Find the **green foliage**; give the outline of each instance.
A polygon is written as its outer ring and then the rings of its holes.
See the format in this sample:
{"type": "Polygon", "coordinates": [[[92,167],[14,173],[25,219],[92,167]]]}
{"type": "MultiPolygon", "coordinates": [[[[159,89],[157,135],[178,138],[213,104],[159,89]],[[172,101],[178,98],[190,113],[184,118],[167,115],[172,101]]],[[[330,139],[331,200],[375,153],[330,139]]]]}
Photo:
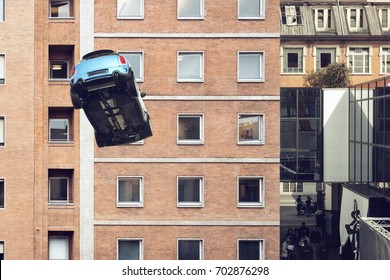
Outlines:
{"type": "Polygon", "coordinates": [[[304,77],[304,82],[305,86],[309,87],[332,88],[344,88],[350,86],[351,84],[349,76],[349,69],[345,63],[333,63],[326,68],[308,72],[304,77]]]}

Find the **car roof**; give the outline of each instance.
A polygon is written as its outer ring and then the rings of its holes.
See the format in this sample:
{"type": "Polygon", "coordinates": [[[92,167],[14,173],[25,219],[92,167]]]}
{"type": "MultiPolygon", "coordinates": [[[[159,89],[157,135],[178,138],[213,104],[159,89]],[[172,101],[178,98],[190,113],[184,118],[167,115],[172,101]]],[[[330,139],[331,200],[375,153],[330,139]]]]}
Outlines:
{"type": "Polygon", "coordinates": [[[101,56],[116,54],[113,50],[105,49],[101,50],[99,50],[88,53],[83,56],[82,59],[90,59],[95,58],[101,56]]]}

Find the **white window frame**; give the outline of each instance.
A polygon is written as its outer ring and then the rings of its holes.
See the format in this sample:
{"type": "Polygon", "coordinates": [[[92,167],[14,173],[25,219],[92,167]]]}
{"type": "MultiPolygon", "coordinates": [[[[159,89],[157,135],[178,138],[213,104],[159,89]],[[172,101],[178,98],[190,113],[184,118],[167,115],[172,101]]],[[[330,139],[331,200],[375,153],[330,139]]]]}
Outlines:
{"type": "Polygon", "coordinates": [[[120,13],[120,9],[119,5],[122,4],[119,2],[133,1],[135,0],[117,0],[117,19],[144,19],[144,0],[138,0],[140,4],[140,10],[138,11],[139,13],[138,15],[130,16],[121,16],[120,13]]]}
{"type": "Polygon", "coordinates": [[[265,78],[264,77],[264,72],[265,74],[264,67],[265,64],[264,59],[264,52],[262,51],[241,51],[237,52],[237,81],[240,82],[264,82],[265,78]],[[259,69],[259,74],[260,76],[256,78],[240,78],[240,59],[241,55],[259,55],[259,61],[258,59],[259,69]]]}
{"type": "Polygon", "coordinates": [[[264,114],[260,113],[259,114],[255,113],[239,113],[237,117],[238,118],[237,123],[238,123],[237,130],[237,144],[242,145],[264,145],[265,143],[265,118],[264,114]],[[241,140],[240,133],[240,120],[242,116],[250,117],[250,116],[259,118],[259,125],[258,129],[259,133],[259,139],[255,139],[241,140]]]}
{"type": "Polygon", "coordinates": [[[340,47],[337,45],[323,45],[319,46],[315,46],[314,49],[313,56],[315,61],[314,65],[314,69],[322,69],[317,66],[317,57],[321,54],[321,50],[335,49],[335,53],[334,62],[337,63],[339,59],[340,55],[340,47]]]}
{"type": "Polygon", "coordinates": [[[0,148],[5,147],[6,145],[6,117],[4,115],[0,115],[0,122],[1,120],[0,130],[3,130],[1,131],[0,132],[1,134],[2,132],[2,140],[0,137],[0,148]]]}
{"type": "Polygon", "coordinates": [[[49,204],[70,204],[70,179],[69,177],[53,176],[51,177],[49,177],[49,204]],[[52,200],[51,197],[51,180],[54,180],[52,179],[63,180],[61,179],[66,179],[67,183],[67,199],[65,200],[52,200]]]}
{"type": "Polygon", "coordinates": [[[121,260],[119,258],[119,243],[122,241],[137,241],[139,244],[139,260],[143,260],[144,258],[143,253],[144,255],[144,249],[143,251],[144,244],[143,246],[144,242],[143,238],[117,238],[116,247],[117,248],[116,253],[117,257],[116,258],[117,260],[121,260]]]}
{"type": "Polygon", "coordinates": [[[347,51],[346,55],[348,59],[348,66],[350,70],[352,75],[371,75],[372,73],[372,47],[370,46],[364,45],[352,45],[347,47],[347,51]],[[368,72],[358,73],[356,73],[353,71],[354,67],[354,60],[351,58],[354,58],[355,53],[350,50],[353,49],[368,49],[368,53],[366,54],[368,57],[368,68],[369,68],[368,72]],[[351,65],[352,62],[352,67],[351,65]]]}
{"type": "Polygon", "coordinates": [[[240,252],[240,241],[254,241],[259,242],[259,258],[260,260],[264,260],[264,243],[265,243],[264,239],[249,239],[239,238],[241,239],[237,239],[237,260],[239,260],[240,252]]]}
{"type": "Polygon", "coordinates": [[[390,8],[379,8],[378,11],[380,23],[380,25],[383,31],[389,31],[390,29],[390,8]],[[383,12],[385,9],[387,12],[387,25],[385,26],[382,25],[382,22],[383,12]]]}
{"type": "Polygon", "coordinates": [[[178,176],[177,179],[177,207],[204,207],[204,177],[202,176],[178,176]],[[180,202],[179,199],[179,183],[181,179],[196,179],[198,180],[199,196],[199,201],[195,202],[180,202]]]}
{"type": "Polygon", "coordinates": [[[380,74],[390,74],[390,71],[386,71],[386,68],[389,68],[385,65],[388,63],[390,69],[390,46],[381,46],[380,49],[380,54],[379,52],[380,60],[380,74]],[[388,49],[388,51],[386,52],[384,52],[384,49],[388,49]]]}
{"type": "Polygon", "coordinates": [[[69,80],[70,78],[70,68],[69,70],[70,61],[68,60],[50,60],[49,63],[49,80],[69,80]],[[54,68],[56,64],[56,63],[61,64],[66,64],[66,77],[64,78],[54,78],[54,68]]]}
{"type": "Polygon", "coordinates": [[[3,184],[3,193],[4,191],[3,202],[4,206],[2,207],[0,207],[0,210],[4,210],[6,207],[6,182],[5,178],[0,178],[0,182],[4,183],[3,184]]]}
{"type": "MultiPolygon", "coordinates": [[[[281,68],[281,74],[286,75],[304,75],[306,72],[306,47],[302,45],[288,45],[284,46],[281,46],[280,48],[281,68]],[[286,49],[302,49],[302,71],[298,72],[292,72],[284,71],[284,54],[286,49]]],[[[286,61],[288,64],[288,59],[286,56],[286,61]]],[[[288,65],[286,65],[286,69],[288,69],[288,65]]],[[[298,60],[301,59],[298,56],[298,60]]],[[[299,65],[299,61],[298,61],[298,65],[299,65]]],[[[300,68],[298,67],[297,67],[298,69],[300,68]]],[[[295,52],[290,52],[293,53],[295,52]]],[[[287,52],[286,55],[288,54],[287,52]]]]}
{"type": "Polygon", "coordinates": [[[181,113],[177,114],[177,144],[192,145],[200,145],[204,144],[204,114],[194,113],[181,113]],[[199,118],[199,138],[201,139],[181,139],[179,138],[180,134],[180,118],[188,118],[186,117],[191,118],[199,118]]]}
{"type": "Polygon", "coordinates": [[[199,260],[204,260],[204,239],[200,238],[178,238],[177,241],[177,260],[181,260],[179,258],[179,245],[180,241],[198,241],[200,245],[199,248],[199,256],[200,256],[199,260]]]}
{"type": "Polygon", "coordinates": [[[240,19],[251,19],[249,20],[258,19],[264,19],[265,17],[265,0],[249,0],[252,1],[257,1],[259,4],[259,10],[257,15],[253,16],[248,16],[242,15],[242,12],[240,12],[240,5],[241,1],[249,1],[247,0],[238,0],[237,3],[237,18],[240,19]]]}
{"type": "Polygon", "coordinates": [[[237,207],[242,208],[248,208],[252,207],[255,208],[263,208],[265,204],[264,201],[264,196],[265,198],[264,192],[265,188],[264,187],[264,181],[265,181],[263,176],[238,176],[237,179],[237,207]],[[240,202],[240,179],[249,180],[258,180],[259,182],[259,201],[253,202],[240,202]]]}
{"type": "Polygon", "coordinates": [[[6,55],[4,53],[0,53],[0,58],[1,56],[3,61],[2,63],[0,59],[0,81],[3,80],[3,82],[0,82],[0,86],[6,84],[6,55]],[[2,76],[1,73],[1,72],[3,72],[2,76]]]}
{"type": "Polygon", "coordinates": [[[72,18],[72,5],[71,0],[50,0],[49,14],[49,18],[52,19],[63,19],[72,18]],[[69,7],[69,14],[68,16],[60,17],[62,16],[54,17],[52,15],[52,4],[55,3],[60,3],[58,2],[67,3],[68,3],[69,7]]]}
{"type": "Polygon", "coordinates": [[[184,19],[188,19],[192,20],[197,19],[204,19],[204,0],[192,0],[195,1],[199,1],[199,7],[200,15],[196,16],[186,16],[180,15],[180,10],[181,0],[177,0],[177,19],[181,19],[180,20],[184,19]]]}
{"type": "Polygon", "coordinates": [[[68,118],[50,118],[49,121],[49,142],[55,142],[53,143],[64,142],[69,142],[70,140],[69,133],[70,135],[70,126],[69,128],[70,122],[68,118]],[[65,140],[57,139],[52,139],[51,137],[52,121],[65,121],[67,124],[67,129],[66,136],[67,136],[65,140]]]}
{"type": "Polygon", "coordinates": [[[6,7],[5,9],[6,5],[6,0],[0,0],[0,23],[3,22],[5,22],[5,17],[6,17],[5,13],[6,7]]]}
{"type": "Polygon", "coordinates": [[[3,260],[6,260],[6,241],[4,240],[0,240],[0,253],[3,254],[3,260]],[[2,253],[1,251],[2,249],[2,253]]]}
{"type": "Polygon", "coordinates": [[[202,51],[178,51],[177,54],[177,82],[183,82],[200,83],[204,82],[204,52],[202,51]],[[199,55],[199,78],[192,78],[180,77],[180,64],[181,56],[185,56],[187,55],[199,55]]]}
{"type": "Polygon", "coordinates": [[[367,25],[366,14],[364,10],[363,6],[359,6],[361,7],[351,7],[347,8],[347,22],[349,30],[352,32],[367,30],[367,25]],[[356,25],[355,27],[351,26],[351,12],[352,10],[356,10],[356,25]],[[361,17],[363,18],[363,22],[361,22],[361,17]],[[363,16],[361,16],[361,13],[363,13],[363,16]]]}
{"type": "Polygon", "coordinates": [[[70,244],[70,240],[69,236],[60,236],[54,235],[47,238],[49,239],[48,258],[50,260],[69,260],[70,254],[69,255],[70,247],[69,249],[70,244]],[[50,245],[52,239],[65,240],[66,240],[66,245],[67,243],[66,250],[66,257],[62,259],[63,258],[59,259],[55,258],[56,259],[51,258],[51,243],[50,245]]]}
{"type": "MultiPolygon", "coordinates": [[[[139,70],[139,75],[136,75],[136,73],[134,73],[135,77],[136,81],[139,82],[144,82],[144,52],[142,51],[118,51],[118,53],[122,55],[129,61],[130,65],[131,65],[130,61],[127,57],[127,55],[138,55],[140,69],[139,70]]],[[[134,70],[132,71],[134,72],[134,70]]]]}
{"type": "Polygon", "coordinates": [[[129,207],[127,208],[134,207],[143,207],[144,205],[144,177],[142,176],[117,176],[116,185],[117,183],[117,207],[120,208],[129,207]],[[122,202],[119,200],[119,181],[122,179],[138,179],[139,183],[139,189],[140,201],[136,201],[122,202]]]}
{"type": "Polygon", "coordinates": [[[315,27],[317,31],[325,31],[332,30],[334,29],[333,16],[331,7],[317,7],[319,8],[314,8],[314,19],[315,27]],[[325,26],[321,27],[319,25],[319,11],[322,10],[323,10],[323,25],[325,26]],[[330,28],[329,25],[329,11],[331,19],[330,22],[330,28]]]}

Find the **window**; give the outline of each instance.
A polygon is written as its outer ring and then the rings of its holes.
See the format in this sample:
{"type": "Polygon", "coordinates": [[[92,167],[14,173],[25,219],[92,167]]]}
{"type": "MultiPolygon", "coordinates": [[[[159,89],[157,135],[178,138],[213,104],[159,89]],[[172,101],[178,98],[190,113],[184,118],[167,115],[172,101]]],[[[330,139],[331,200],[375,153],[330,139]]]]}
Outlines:
{"type": "Polygon", "coordinates": [[[5,243],[4,241],[0,241],[0,260],[5,260],[5,243]]]}
{"type": "Polygon", "coordinates": [[[263,240],[238,240],[238,259],[241,260],[262,260],[263,258],[263,240]]]}
{"type": "Polygon", "coordinates": [[[4,116],[0,116],[0,147],[5,146],[5,118],[4,116]]]}
{"type": "Polygon", "coordinates": [[[348,60],[349,68],[352,74],[368,74],[371,72],[370,61],[370,48],[360,47],[350,47],[349,46],[347,56],[348,54],[348,60]]]}
{"type": "Polygon", "coordinates": [[[69,141],[69,120],[67,119],[50,119],[49,122],[49,128],[50,132],[49,141],[62,141],[66,142],[69,141]]]}
{"type": "Polygon", "coordinates": [[[136,80],[140,82],[144,80],[144,57],[143,52],[119,52],[120,54],[126,58],[129,62],[131,66],[133,72],[135,76],[136,80]]]}
{"type": "Polygon", "coordinates": [[[313,10],[315,22],[315,26],[317,31],[328,31],[333,29],[332,12],[333,11],[329,8],[318,8],[320,9],[315,9],[313,10]]]}
{"type": "Polygon", "coordinates": [[[138,239],[118,239],[117,242],[117,259],[120,260],[142,260],[143,258],[142,240],[138,239]]]}
{"type": "Polygon", "coordinates": [[[177,80],[180,82],[203,82],[204,78],[203,56],[203,52],[178,52],[178,65],[177,80]]]}
{"type": "Polygon", "coordinates": [[[296,6],[281,6],[281,18],[282,24],[290,26],[297,25],[302,25],[302,19],[300,11],[300,7],[296,6]]]}
{"type": "Polygon", "coordinates": [[[264,0],[238,0],[238,18],[243,19],[253,19],[264,18],[264,0]]]}
{"type": "Polygon", "coordinates": [[[291,48],[289,47],[284,47],[283,49],[282,64],[282,72],[286,74],[293,73],[298,73],[303,74],[304,72],[304,48],[302,47],[291,48]]]}
{"type": "Polygon", "coordinates": [[[241,144],[264,144],[264,140],[263,134],[264,136],[263,125],[263,115],[247,114],[240,114],[238,117],[239,127],[238,132],[239,136],[238,143],[241,144]]]}
{"type": "Polygon", "coordinates": [[[178,240],[178,260],[202,260],[203,258],[203,241],[201,240],[189,240],[181,239],[183,240],[178,240]]]}
{"type": "Polygon", "coordinates": [[[70,70],[73,65],[74,49],[74,45],[49,45],[49,79],[62,80],[66,80],[70,78],[70,70]]]}
{"type": "Polygon", "coordinates": [[[53,178],[49,178],[49,202],[52,203],[68,203],[69,201],[69,178],[65,177],[64,178],[58,177],[51,177],[53,178]]]}
{"type": "Polygon", "coordinates": [[[71,10],[72,6],[72,2],[69,0],[50,0],[50,17],[53,18],[68,18],[72,16],[73,16],[71,10]]]}
{"type": "Polygon", "coordinates": [[[55,236],[49,236],[49,260],[69,260],[69,244],[70,244],[68,236],[59,236],[53,235],[55,236]]]}
{"type": "Polygon", "coordinates": [[[144,0],[117,0],[117,18],[122,19],[122,18],[127,19],[143,19],[144,17],[144,0]]]}
{"type": "Polygon", "coordinates": [[[303,183],[301,182],[283,182],[283,192],[303,192],[303,183]]]}
{"type": "MultiPolygon", "coordinates": [[[[386,74],[390,73],[390,47],[381,47],[380,55],[381,57],[381,74],[386,74]]],[[[1,142],[0,144],[1,146],[1,142]]]]}
{"type": "Polygon", "coordinates": [[[5,181],[4,179],[0,179],[0,207],[1,209],[5,208],[5,181]]]}
{"type": "Polygon", "coordinates": [[[362,8],[351,8],[347,9],[347,18],[349,30],[353,32],[354,31],[359,31],[366,30],[367,23],[366,22],[364,11],[362,8]]]}
{"type": "Polygon", "coordinates": [[[263,178],[249,177],[239,177],[238,180],[238,207],[263,207],[263,178]]]}
{"type": "Polygon", "coordinates": [[[203,115],[187,115],[181,114],[183,115],[178,115],[178,144],[203,144],[203,115]]]}
{"type": "Polygon", "coordinates": [[[204,8],[203,5],[203,0],[178,0],[178,19],[203,19],[204,8]]]}
{"type": "Polygon", "coordinates": [[[263,58],[263,52],[238,52],[238,82],[260,82],[264,81],[263,58]]]}
{"type": "Polygon", "coordinates": [[[117,177],[117,207],[143,207],[143,177],[117,177]]]}
{"type": "Polygon", "coordinates": [[[5,0],[0,0],[0,22],[4,21],[5,19],[5,0]]]}
{"type": "Polygon", "coordinates": [[[0,54],[0,84],[5,84],[5,65],[6,67],[5,60],[5,56],[4,54],[0,54]]]}
{"type": "Polygon", "coordinates": [[[335,63],[336,61],[336,48],[316,48],[316,69],[322,69],[327,67],[331,64],[335,63]]]}
{"type": "Polygon", "coordinates": [[[178,207],[203,207],[203,177],[179,177],[178,180],[177,192],[178,194],[178,207]]]}
{"type": "Polygon", "coordinates": [[[381,23],[382,30],[387,31],[390,29],[390,18],[389,13],[390,15],[390,9],[388,8],[382,8],[378,10],[379,14],[380,23],[381,23]]]}

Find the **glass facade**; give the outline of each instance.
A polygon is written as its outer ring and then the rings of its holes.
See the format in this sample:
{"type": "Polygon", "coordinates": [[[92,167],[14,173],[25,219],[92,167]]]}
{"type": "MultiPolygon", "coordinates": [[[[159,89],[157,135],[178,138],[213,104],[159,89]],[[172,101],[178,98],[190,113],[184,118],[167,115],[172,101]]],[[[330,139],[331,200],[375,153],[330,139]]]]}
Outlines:
{"type": "Polygon", "coordinates": [[[390,198],[390,173],[386,164],[390,158],[390,78],[383,78],[369,83],[362,84],[351,88],[349,94],[349,129],[349,158],[349,182],[352,184],[363,185],[367,185],[369,189],[377,194],[390,198]]]}
{"type": "Polygon", "coordinates": [[[281,155],[280,153],[281,169],[280,176],[282,181],[303,181],[307,182],[316,181],[322,181],[322,93],[322,89],[308,88],[281,88],[281,118],[280,135],[281,155]]]}

